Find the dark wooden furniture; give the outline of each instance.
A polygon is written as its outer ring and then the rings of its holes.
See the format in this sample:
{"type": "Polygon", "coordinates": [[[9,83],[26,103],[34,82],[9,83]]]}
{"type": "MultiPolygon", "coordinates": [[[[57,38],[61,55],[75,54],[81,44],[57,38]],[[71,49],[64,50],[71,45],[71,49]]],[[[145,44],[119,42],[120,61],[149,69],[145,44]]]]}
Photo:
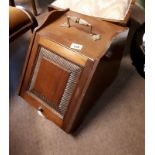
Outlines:
{"type": "Polygon", "coordinates": [[[36,19],[32,13],[26,10],[17,8],[15,7],[9,6],[9,40],[12,41],[14,40],[21,35],[27,31],[31,29],[33,31],[36,26],[38,26],[37,20],[36,19]]]}
{"type": "Polygon", "coordinates": [[[39,15],[38,14],[36,4],[35,0],[31,0],[33,11],[35,16],[39,15]]]}
{"type": "Polygon", "coordinates": [[[15,6],[15,1],[13,0],[9,0],[9,5],[11,6],[15,6]]]}
{"type": "Polygon", "coordinates": [[[100,95],[116,77],[120,64],[124,47],[128,32],[128,28],[114,24],[91,17],[67,10],[62,11],[54,10],[49,13],[46,22],[36,30],[32,39],[27,56],[21,82],[19,89],[19,95],[46,117],[51,120],[67,132],[73,131],[83,119],[84,116],[89,108],[93,105],[100,95]],[[96,34],[101,34],[95,42],[92,37],[96,34]],[[84,24],[84,25],[77,24],[79,23],[84,24]],[[79,22],[79,20],[84,19],[79,22]]]}
{"type": "MultiPolygon", "coordinates": [[[[37,16],[38,14],[35,0],[31,0],[32,7],[34,15],[37,16]]],[[[16,6],[15,1],[16,0],[9,0],[9,5],[14,6],[16,6]]]]}

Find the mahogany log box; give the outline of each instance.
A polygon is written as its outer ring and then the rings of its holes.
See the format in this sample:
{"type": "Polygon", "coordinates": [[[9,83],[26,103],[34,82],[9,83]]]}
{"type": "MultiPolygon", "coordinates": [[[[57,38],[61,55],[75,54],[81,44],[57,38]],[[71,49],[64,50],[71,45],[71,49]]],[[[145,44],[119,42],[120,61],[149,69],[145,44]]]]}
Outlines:
{"type": "Polygon", "coordinates": [[[51,11],[43,25],[36,29],[30,44],[23,72],[19,91],[19,95],[34,107],[48,119],[51,120],[66,132],[71,132],[76,129],[83,119],[86,112],[92,106],[102,93],[114,79],[117,75],[121,60],[125,43],[128,33],[128,28],[95,18],[71,11],[67,9],[65,10],[55,10],[51,11]]]}

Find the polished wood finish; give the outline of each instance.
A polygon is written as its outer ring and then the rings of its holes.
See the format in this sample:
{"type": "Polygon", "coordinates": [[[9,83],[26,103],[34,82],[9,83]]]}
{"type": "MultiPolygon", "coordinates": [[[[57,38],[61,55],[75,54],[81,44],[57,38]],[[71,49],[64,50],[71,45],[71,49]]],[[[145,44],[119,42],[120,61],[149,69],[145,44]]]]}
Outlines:
{"type": "Polygon", "coordinates": [[[33,14],[27,10],[23,9],[20,9],[15,7],[9,6],[9,41],[13,41],[14,40],[18,37],[20,36],[27,31],[31,29],[33,33],[34,27],[35,29],[38,25],[37,21],[33,14]]]}
{"type": "Polygon", "coordinates": [[[56,64],[52,63],[49,61],[43,58],[43,60],[41,60],[41,62],[38,73],[33,89],[44,96],[46,96],[47,100],[57,104],[59,105],[60,100],[63,94],[65,87],[65,85],[69,77],[69,73],[62,68],[60,67],[56,64]]]}
{"type": "Polygon", "coordinates": [[[78,64],[81,64],[79,65],[84,66],[86,63],[87,58],[86,56],[82,56],[77,53],[76,54],[76,50],[74,53],[70,50],[62,45],[56,44],[58,43],[53,42],[47,38],[41,37],[40,40],[40,44],[45,47],[52,48],[55,53],[61,56],[66,58],[66,56],[68,60],[75,62],[78,64]]]}
{"type": "Polygon", "coordinates": [[[80,107],[76,110],[74,111],[75,108],[73,107],[76,105],[72,105],[68,108],[70,108],[70,115],[68,111],[68,115],[66,116],[67,122],[70,120],[70,124],[64,124],[67,131],[70,132],[75,130],[80,124],[83,119],[83,117],[90,109],[93,105],[98,100],[101,95],[112,82],[116,77],[118,72],[123,54],[124,46],[126,39],[127,32],[123,32],[119,34],[118,34],[114,41],[113,39],[111,45],[107,51],[107,53],[101,58],[99,62],[97,62],[96,67],[89,67],[93,69],[94,68],[92,78],[90,74],[90,82],[89,82],[87,87],[86,94],[83,99],[82,104],[79,104],[80,107]],[[78,114],[78,115],[71,119],[70,118],[70,117],[73,113],[78,114]],[[112,54],[107,54],[110,53],[112,54]]]}
{"type": "Polygon", "coordinates": [[[119,67],[125,42],[128,32],[128,28],[120,26],[91,17],[76,13],[68,10],[62,11],[53,10],[49,15],[45,23],[36,30],[30,45],[23,72],[19,91],[19,95],[38,110],[41,108],[45,117],[51,120],[67,132],[70,132],[77,128],[78,125],[81,121],[86,112],[93,104],[100,95],[116,77],[119,67]],[[91,23],[93,33],[99,34],[103,35],[101,39],[93,42],[87,29],[83,26],[72,23],[72,27],[68,28],[60,27],[65,22],[68,15],[79,17],[91,23]],[[70,47],[73,42],[83,46],[81,50],[71,49],[70,47]]]}

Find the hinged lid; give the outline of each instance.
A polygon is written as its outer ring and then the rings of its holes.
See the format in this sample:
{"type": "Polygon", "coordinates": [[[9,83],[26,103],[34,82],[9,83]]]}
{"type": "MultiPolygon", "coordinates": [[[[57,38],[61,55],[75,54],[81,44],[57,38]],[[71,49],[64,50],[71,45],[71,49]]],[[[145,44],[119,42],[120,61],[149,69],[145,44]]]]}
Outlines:
{"type": "Polygon", "coordinates": [[[57,0],[51,4],[54,6],[63,9],[69,8],[73,11],[87,15],[96,17],[101,18],[104,20],[110,21],[113,22],[120,24],[125,24],[127,23],[130,16],[131,8],[135,1],[136,0],[81,0],[73,0],[75,1],[67,0],[57,0]]]}
{"type": "Polygon", "coordinates": [[[99,20],[93,17],[88,16],[75,12],[68,10],[62,11],[58,10],[54,10],[49,13],[49,14],[44,24],[42,25],[36,30],[37,34],[45,38],[49,38],[46,40],[50,40],[55,42],[63,47],[63,46],[81,55],[83,55],[92,59],[100,59],[106,52],[110,45],[113,41],[115,39],[117,39],[118,35],[122,35],[123,37],[123,34],[128,32],[128,28],[118,25],[104,21],[99,20]]]}

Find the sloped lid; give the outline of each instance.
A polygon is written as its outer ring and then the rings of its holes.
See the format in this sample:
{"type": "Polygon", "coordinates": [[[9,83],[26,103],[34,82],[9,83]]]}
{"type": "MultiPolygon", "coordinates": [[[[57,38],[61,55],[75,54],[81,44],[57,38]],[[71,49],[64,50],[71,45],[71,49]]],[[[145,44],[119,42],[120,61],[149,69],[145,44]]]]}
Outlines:
{"type": "Polygon", "coordinates": [[[68,0],[57,0],[51,4],[53,5],[53,6],[64,9],[69,8],[73,11],[87,15],[101,18],[104,20],[106,20],[121,23],[126,23],[128,19],[127,19],[129,16],[128,12],[129,13],[131,6],[135,1],[136,0],[72,0],[74,1],[68,0]]]}

